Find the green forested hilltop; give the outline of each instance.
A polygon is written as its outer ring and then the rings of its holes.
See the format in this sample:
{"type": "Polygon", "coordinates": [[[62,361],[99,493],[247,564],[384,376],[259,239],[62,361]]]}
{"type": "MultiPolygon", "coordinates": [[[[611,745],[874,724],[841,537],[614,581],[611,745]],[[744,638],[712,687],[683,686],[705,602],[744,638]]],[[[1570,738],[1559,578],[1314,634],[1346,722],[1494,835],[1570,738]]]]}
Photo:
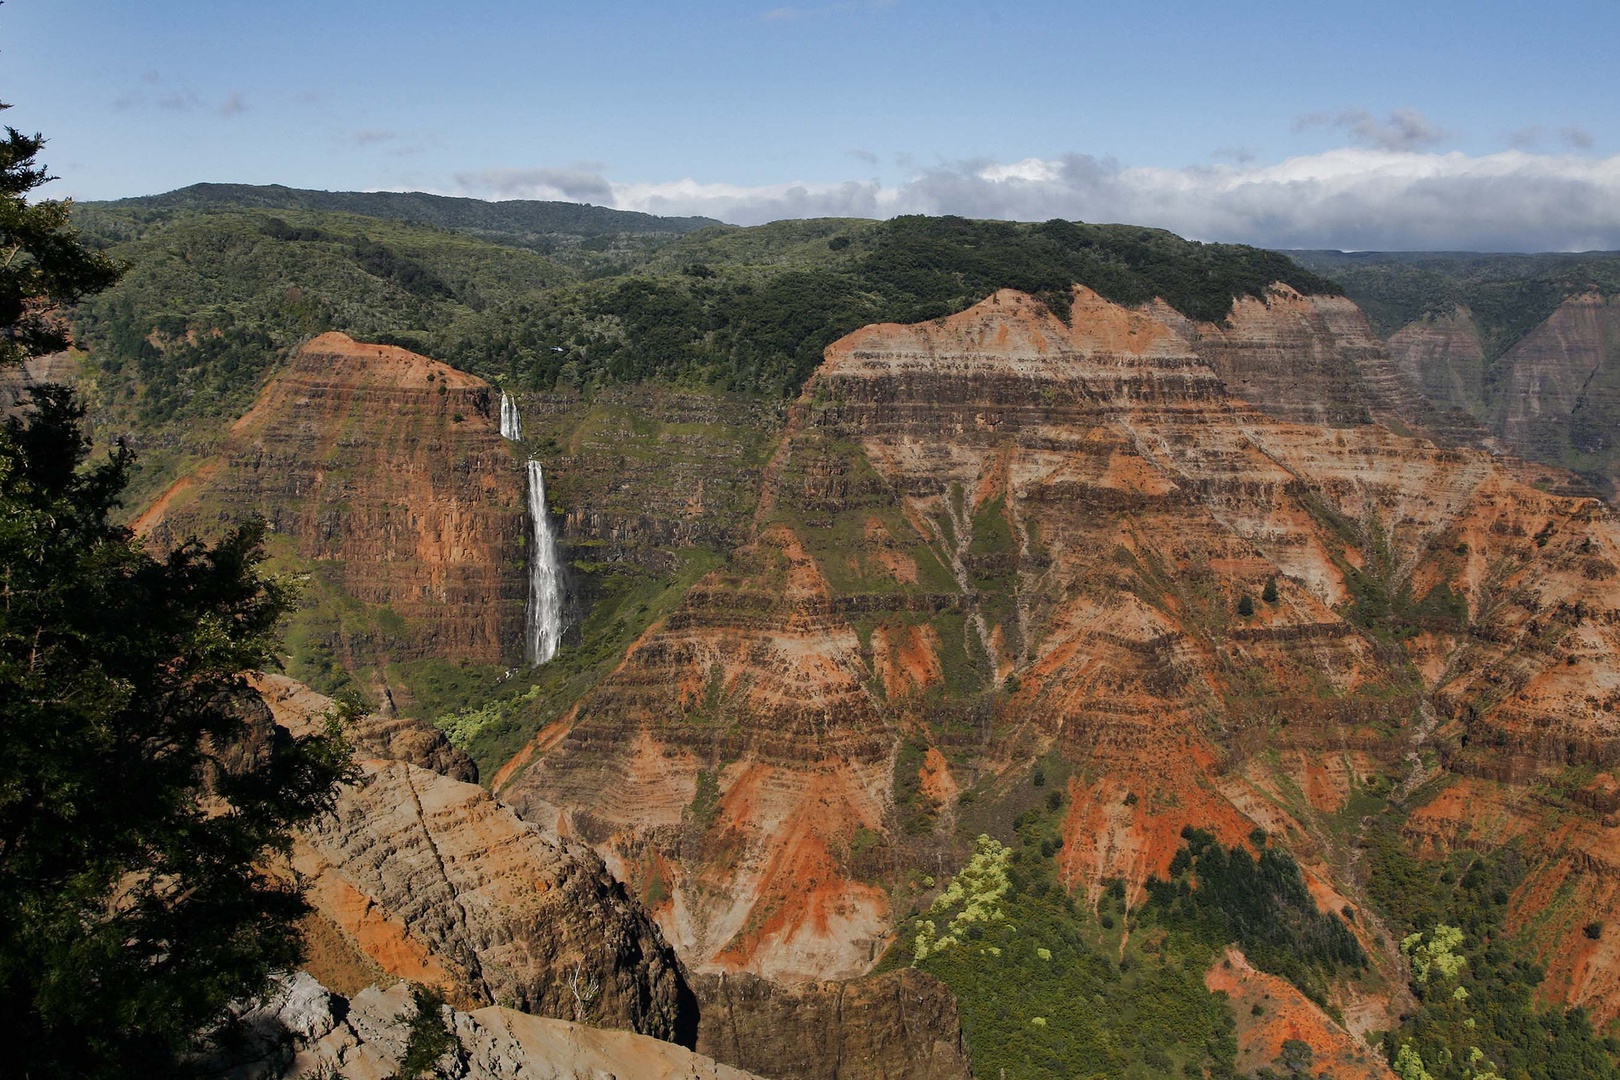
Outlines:
{"type": "Polygon", "coordinates": [[[250,396],[267,367],[301,339],[331,329],[407,345],[481,374],[535,389],[660,380],[778,396],[795,392],[831,341],[869,322],[918,320],[958,312],[1001,286],[1034,292],[1065,316],[1069,285],[1079,282],[1118,302],[1139,303],[1158,295],[1192,318],[1220,320],[1235,299],[1282,279],[1305,292],[1335,292],[1337,287],[1276,254],[1252,248],[1191,243],[1162,230],[1053,221],[1037,225],[916,217],[880,222],[834,219],[786,222],[745,229],[557,204],[488,204],[426,196],[366,195],[201,185],[164,196],[82,206],[77,219],[87,239],[137,267],[118,287],[80,307],[76,325],[110,402],[123,402],[135,427],[230,413],[250,396]],[[569,242],[534,241],[546,229],[569,242]]]}
{"type": "Polygon", "coordinates": [[[665,217],[576,203],[526,200],[489,201],[413,192],[332,192],[263,185],[200,183],[160,195],[133,198],[95,205],[122,210],[209,210],[231,208],[339,212],[448,229],[499,242],[548,251],[597,237],[621,234],[646,236],[683,234],[720,223],[703,217],[665,217]]]}

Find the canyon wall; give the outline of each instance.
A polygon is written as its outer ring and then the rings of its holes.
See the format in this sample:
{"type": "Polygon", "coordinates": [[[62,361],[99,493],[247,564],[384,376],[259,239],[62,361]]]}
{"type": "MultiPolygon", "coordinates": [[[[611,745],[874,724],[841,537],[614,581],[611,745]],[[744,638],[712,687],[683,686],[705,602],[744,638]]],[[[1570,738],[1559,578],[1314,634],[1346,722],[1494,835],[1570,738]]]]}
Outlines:
{"type": "Polygon", "coordinates": [[[360,782],[345,789],[332,815],[303,830],[292,863],[307,883],[312,904],[341,940],[391,976],[448,988],[453,1000],[468,1005],[503,1004],[523,1011],[623,1028],[691,1046],[695,1039],[698,1007],[673,954],[651,922],[587,847],[546,838],[477,788],[401,762],[362,761],[360,782]]]}
{"type": "Polygon", "coordinates": [[[1492,356],[1475,313],[1460,304],[1448,313],[1427,315],[1397,330],[1388,340],[1388,349],[1397,366],[1437,410],[1468,411],[1501,446],[1529,459],[1573,470],[1610,498],[1620,476],[1620,444],[1614,434],[1620,423],[1620,298],[1589,291],[1567,297],[1554,312],[1503,352],[1492,356]]]}
{"type": "Polygon", "coordinates": [[[764,472],[747,542],[635,641],[615,670],[495,777],[501,798],[546,828],[591,842],[647,905],[696,968],[800,978],[856,975],[881,953],[904,906],[928,903],[934,883],[910,871],[977,813],[959,792],[993,801],[1048,754],[1066,763],[1070,804],[1059,862],[1064,881],[1089,901],[1116,875],[1133,891],[1165,870],[1189,821],[1237,844],[1258,824],[1293,847],[1319,900],[1337,910],[1356,894],[1351,842],[1329,822],[1374,775],[1400,775],[1414,746],[1476,747],[1525,769],[1611,759],[1613,707],[1589,695],[1614,675],[1617,529],[1602,502],[1558,493],[1552,475],[1511,459],[1401,434],[1367,420],[1386,410],[1400,424],[1401,376],[1349,307],[1276,289],[1266,300],[1243,301],[1227,326],[1192,325],[1156,304],[1130,311],[1077,287],[1068,324],[1025,295],[1004,290],[962,314],[924,324],[869,326],[836,343],[794,407],[764,472]],[[1312,372],[1345,385],[1311,406],[1294,388],[1312,372]],[[1265,409],[1236,396],[1228,383],[1246,379],[1265,409]],[[1298,335],[1329,334],[1298,357],[1298,335]]]}
{"type": "Polygon", "coordinates": [[[187,472],[136,519],[134,528],[158,546],[171,546],[192,535],[215,536],[230,524],[257,514],[270,527],[270,550],[285,569],[305,574],[306,621],[294,626],[294,635],[349,669],[375,672],[368,688],[386,702],[392,694],[386,675],[390,664],[425,658],[495,665],[514,662],[521,652],[523,609],[523,482],[521,470],[499,433],[491,389],[484,381],[400,348],[359,343],[331,332],[309,342],[269,381],[249,411],[229,428],[216,455],[187,472]]]}

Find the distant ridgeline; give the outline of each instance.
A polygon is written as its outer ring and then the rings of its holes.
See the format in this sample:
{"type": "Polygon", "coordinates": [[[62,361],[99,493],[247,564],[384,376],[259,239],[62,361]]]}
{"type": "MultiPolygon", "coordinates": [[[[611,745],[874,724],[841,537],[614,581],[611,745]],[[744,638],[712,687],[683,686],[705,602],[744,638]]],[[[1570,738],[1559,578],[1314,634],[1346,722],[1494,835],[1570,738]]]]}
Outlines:
{"type": "Polygon", "coordinates": [[[160,196],[81,205],[75,213],[86,236],[134,265],[122,284],[84,304],[78,315],[79,338],[94,351],[104,390],[132,406],[142,423],[241,410],[269,364],[295,343],[327,329],[413,348],[472,372],[530,390],[659,380],[777,396],[794,394],[830,342],[865,324],[947,316],[1006,286],[1040,295],[1057,313],[1066,315],[1069,285],[1082,282],[1112,300],[1135,304],[1159,295],[1188,317],[1219,321],[1237,298],[1281,280],[1306,293],[1337,293],[1337,286],[1275,253],[1247,247],[1192,243],[1160,230],[1054,221],[1036,225],[915,217],[882,222],[830,219],[783,222],[744,230],[700,218],[663,218],[566,203],[486,202],[410,193],[334,193],[233,185],[198,185],[160,196]]]}
{"type": "Polygon", "coordinates": [[[1296,262],[1343,285],[1345,293],[1359,305],[1380,337],[1389,337],[1413,321],[1451,314],[1459,304],[1468,308],[1479,326],[1487,357],[1500,357],[1550,316],[1570,296],[1593,290],[1609,295],[1620,294],[1620,252],[1549,253],[1535,254],[1459,252],[1354,252],[1299,250],[1285,252],[1296,262]]]}
{"type": "Polygon", "coordinates": [[[1127,305],[1161,297],[1189,318],[1219,322],[1234,300],[1282,280],[1305,294],[1347,294],[1363,308],[1399,366],[1437,409],[1465,412],[1507,448],[1538,461],[1570,468],[1612,496],[1620,469],[1620,302],[1620,254],[1544,255],[1293,252],[1190,242],[1158,229],[1052,221],[1031,225],[916,216],[890,220],[816,219],[737,229],[705,218],[668,218],[569,203],[457,199],[418,193],[349,193],[205,183],[158,196],[78,206],[76,216],[87,238],[133,263],[123,283],[82,305],[76,320],[101,397],[97,412],[139,437],[172,423],[239,415],[272,367],[296,344],[328,329],[412,348],[507,386],[528,391],[656,382],[778,398],[795,394],[829,343],[864,324],[924,320],[955,313],[1003,286],[1031,292],[1064,317],[1073,282],[1127,305]]]}

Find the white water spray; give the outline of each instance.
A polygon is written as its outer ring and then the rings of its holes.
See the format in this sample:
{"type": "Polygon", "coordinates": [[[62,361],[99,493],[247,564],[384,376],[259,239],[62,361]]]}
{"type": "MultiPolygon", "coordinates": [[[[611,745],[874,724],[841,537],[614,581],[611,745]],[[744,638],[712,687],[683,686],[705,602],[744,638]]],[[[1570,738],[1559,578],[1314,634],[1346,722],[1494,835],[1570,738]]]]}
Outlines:
{"type": "Polygon", "coordinates": [[[511,440],[521,440],[522,436],[520,415],[516,402],[502,390],[500,404],[500,434],[505,438],[511,440]]]}
{"type": "Polygon", "coordinates": [[[528,570],[529,582],[525,631],[526,659],[530,665],[542,664],[555,657],[563,630],[563,599],[560,561],[547,507],[542,469],[539,461],[530,458],[527,464],[527,497],[531,529],[528,570]]]}

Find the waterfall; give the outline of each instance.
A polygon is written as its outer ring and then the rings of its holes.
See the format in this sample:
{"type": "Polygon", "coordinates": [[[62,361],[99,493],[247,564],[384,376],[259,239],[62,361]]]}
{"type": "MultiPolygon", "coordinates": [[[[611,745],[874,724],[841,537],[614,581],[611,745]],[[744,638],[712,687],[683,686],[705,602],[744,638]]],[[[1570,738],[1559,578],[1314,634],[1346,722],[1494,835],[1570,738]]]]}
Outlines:
{"type": "Polygon", "coordinates": [[[501,393],[500,406],[500,434],[505,438],[511,440],[518,440],[522,439],[521,420],[516,402],[507,395],[503,389],[501,393]]]}
{"type": "Polygon", "coordinates": [[[525,641],[527,662],[533,665],[542,664],[555,657],[563,630],[563,600],[560,562],[547,508],[542,468],[539,461],[530,458],[527,464],[527,494],[531,531],[528,565],[529,588],[526,610],[525,641]]]}

